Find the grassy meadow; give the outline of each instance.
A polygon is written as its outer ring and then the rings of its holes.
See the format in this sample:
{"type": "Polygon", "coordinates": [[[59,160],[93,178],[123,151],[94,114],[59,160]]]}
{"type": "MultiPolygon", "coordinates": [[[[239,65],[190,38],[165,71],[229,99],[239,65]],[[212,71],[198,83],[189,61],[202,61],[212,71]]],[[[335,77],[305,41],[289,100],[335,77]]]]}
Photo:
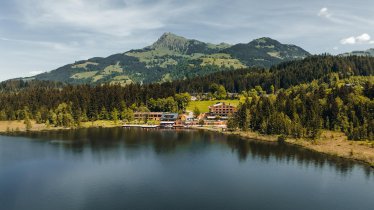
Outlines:
{"type": "Polygon", "coordinates": [[[202,113],[207,112],[209,111],[208,106],[214,105],[215,104],[219,102],[225,102],[226,104],[230,104],[236,106],[239,104],[240,100],[212,100],[208,101],[191,101],[188,106],[187,109],[189,111],[193,111],[196,106],[200,111],[202,113]]]}

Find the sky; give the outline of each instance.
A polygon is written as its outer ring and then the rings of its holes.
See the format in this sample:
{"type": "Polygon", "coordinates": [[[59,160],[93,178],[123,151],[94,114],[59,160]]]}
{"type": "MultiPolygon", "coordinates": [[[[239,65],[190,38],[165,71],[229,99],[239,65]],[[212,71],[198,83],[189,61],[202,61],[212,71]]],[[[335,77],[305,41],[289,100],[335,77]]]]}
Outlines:
{"type": "Polygon", "coordinates": [[[0,0],[0,81],[18,77],[25,77],[52,70],[64,65],[93,57],[104,57],[134,49],[142,48],[151,44],[155,41],[165,32],[171,32],[184,37],[212,43],[247,43],[254,39],[262,37],[270,37],[284,43],[297,45],[314,54],[328,53],[337,54],[344,52],[374,48],[374,0],[368,0],[214,0],[58,0],[0,0]]]}

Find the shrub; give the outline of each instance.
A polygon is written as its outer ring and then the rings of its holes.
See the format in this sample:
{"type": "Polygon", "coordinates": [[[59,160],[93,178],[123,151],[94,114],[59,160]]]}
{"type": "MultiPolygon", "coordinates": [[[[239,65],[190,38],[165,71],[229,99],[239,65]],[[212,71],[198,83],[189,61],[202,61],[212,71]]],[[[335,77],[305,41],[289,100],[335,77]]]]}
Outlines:
{"type": "Polygon", "coordinates": [[[277,140],[279,141],[277,142],[284,143],[286,140],[286,136],[284,135],[279,135],[277,140]]]}

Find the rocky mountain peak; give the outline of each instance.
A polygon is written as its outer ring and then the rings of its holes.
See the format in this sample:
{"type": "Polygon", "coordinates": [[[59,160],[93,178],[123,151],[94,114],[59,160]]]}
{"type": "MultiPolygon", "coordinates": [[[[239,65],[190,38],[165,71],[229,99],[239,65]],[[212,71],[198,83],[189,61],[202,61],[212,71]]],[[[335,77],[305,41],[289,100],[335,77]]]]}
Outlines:
{"type": "Polygon", "coordinates": [[[172,33],[166,32],[168,33],[164,33],[151,47],[151,48],[156,49],[160,49],[164,48],[175,51],[184,51],[188,46],[189,40],[183,37],[176,35],[172,33]]]}

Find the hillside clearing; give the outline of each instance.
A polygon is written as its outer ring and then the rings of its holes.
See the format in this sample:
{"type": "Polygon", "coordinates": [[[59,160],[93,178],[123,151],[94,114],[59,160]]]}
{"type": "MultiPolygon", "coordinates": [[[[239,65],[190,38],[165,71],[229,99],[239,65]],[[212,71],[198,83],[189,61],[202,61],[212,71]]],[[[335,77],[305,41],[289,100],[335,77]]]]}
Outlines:
{"type": "Polygon", "coordinates": [[[191,111],[193,111],[196,106],[200,111],[201,112],[207,112],[209,111],[208,106],[214,105],[215,104],[219,102],[225,102],[226,104],[230,104],[234,106],[238,106],[240,101],[241,100],[213,100],[209,101],[191,101],[186,109],[186,110],[191,111]]]}

